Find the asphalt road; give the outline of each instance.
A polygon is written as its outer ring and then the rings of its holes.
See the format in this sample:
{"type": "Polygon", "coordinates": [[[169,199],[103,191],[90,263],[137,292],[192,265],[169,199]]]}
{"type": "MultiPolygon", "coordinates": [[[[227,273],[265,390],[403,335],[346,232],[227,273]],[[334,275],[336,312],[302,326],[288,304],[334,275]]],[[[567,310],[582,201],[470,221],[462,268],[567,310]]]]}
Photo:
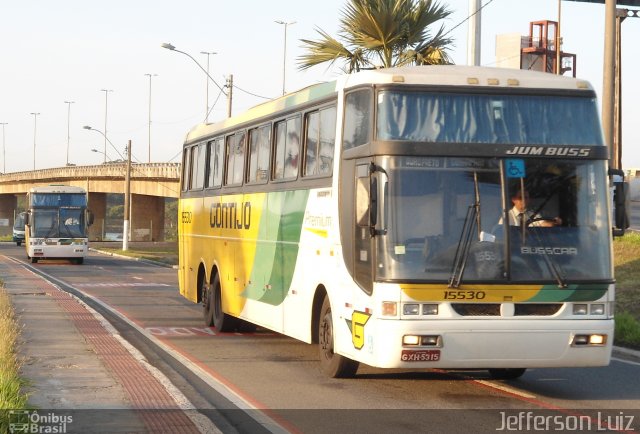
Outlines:
{"type": "MultiPolygon", "coordinates": [[[[212,407],[227,409],[223,416],[238,432],[252,432],[255,426],[245,424],[237,407],[250,408],[258,421],[264,417],[290,432],[318,433],[333,432],[369,433],[386,432],[424,432],[473,433],[525,430],[535,431],[534,422],[540,422],[552,431],[567,431],[575,423],[582,423],[580,432],[606,432],[606,422],[612,429],[619,422],[622,428],[640,429],[640,363],[614,358],[609,367],[570,369],[531,369],[517,381],[491,381],[486,371],[388,370],[361,367],[355,379],[343,380],[326,378],[319,372],[316,347],[264,330],[246,334],[219,334],[214,328],[203,328],[202,308],[181,297],[177,287],[177,271],[134,261],[92,253],[82,265],[72,265],[63,261],[42,261],[32,267],[58,279],[64,289],[81,292],[107,305],[123,317],[118,320],[104,308],[100,310],[132,344],[140,349],[154,366],[160,369],[207,415],[212,407]]],[[[0,254],[25,260],[23,249],[7,243],[0,245],[0,254]]]]}

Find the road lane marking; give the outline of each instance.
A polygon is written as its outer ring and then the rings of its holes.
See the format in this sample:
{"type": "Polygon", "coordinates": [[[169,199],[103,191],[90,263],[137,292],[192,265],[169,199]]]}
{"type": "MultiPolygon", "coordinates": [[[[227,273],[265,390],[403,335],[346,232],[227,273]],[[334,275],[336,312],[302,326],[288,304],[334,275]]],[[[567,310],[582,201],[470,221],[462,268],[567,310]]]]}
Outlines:
{"type": "Polygon", "coordinates": [[[169,287],[172,285],[162,283],[146,282],[140,282],[142,283],[134,282],[107,282],[103,283],[79,283],[74,285],[73,287],[83,287],[87,288],[98,287],[154,287],[156,286],[169,287]]]}

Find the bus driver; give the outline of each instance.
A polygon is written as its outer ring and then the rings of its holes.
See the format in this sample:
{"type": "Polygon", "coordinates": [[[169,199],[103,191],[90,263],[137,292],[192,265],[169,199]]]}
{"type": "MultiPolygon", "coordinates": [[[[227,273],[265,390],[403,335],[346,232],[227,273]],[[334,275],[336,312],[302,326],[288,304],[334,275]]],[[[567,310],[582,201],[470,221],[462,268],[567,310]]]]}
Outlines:
{"type": "MultiPolygon", "coordinates": [[[[529,194],[525,189],[524,194],[524,199],[522,196],[522,191],[518,188],[511,197],[513,205],[508,214],[509,221],[509,225],[514,226],[521,226],[524,222],[527,226],[546,227],[552,227],[561,225],[562,221],[560,217],[556,217],[551,219],[544,219],[540,214],[535,214],[532,210],[527,208],[527,204],[529,203],[529,194]]],[[[503,222],[501,217],[499,225],[503,222]]]]}

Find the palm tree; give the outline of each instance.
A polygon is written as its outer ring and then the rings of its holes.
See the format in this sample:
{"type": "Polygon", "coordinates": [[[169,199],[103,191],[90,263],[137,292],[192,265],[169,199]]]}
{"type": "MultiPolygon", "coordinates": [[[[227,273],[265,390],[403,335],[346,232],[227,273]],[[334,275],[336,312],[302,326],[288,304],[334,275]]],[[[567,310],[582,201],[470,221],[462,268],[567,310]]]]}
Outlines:
{"type": "Polygon", "coordinates": [[[298,58],[299,69],[303,70],[325,62],[333,63],[339,59],[345,62],[344,70],[349,73],[367,69],[408,65],[443,64],[452,63],[447,53],[452,40],[446,36],[442,25],[433,37],[428,28],[433,24],[447,17],[452,12],[432,0],[350,0],[342,11],[339,34],[344,44],[321,29],[316,29],[321,38],[317,41],[302,39],[303,46],[308,52],[298,58]]]}

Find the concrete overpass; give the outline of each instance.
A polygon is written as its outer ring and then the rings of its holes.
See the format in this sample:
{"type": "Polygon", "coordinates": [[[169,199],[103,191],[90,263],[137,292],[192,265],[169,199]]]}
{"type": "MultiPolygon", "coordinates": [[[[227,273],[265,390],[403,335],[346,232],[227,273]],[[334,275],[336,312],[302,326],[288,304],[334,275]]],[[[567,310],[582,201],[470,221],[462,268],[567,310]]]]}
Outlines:
{"type": "MultiPolygon", "coordinates": [[[[124,184],[126,163],[110,163],[90,166],[73,166],[0,174],[0,234],[10,233],[13,225],[14,212],[18,211],[18,197],[25,195],[31,187],[56,184],[80,186],[89,192],[88,204],[95,217],[94,224],[89,230],[90,240],[103,240],[105,235],[107,204],[106,195],[110,193],[124,194],[125,188],[124,184]]],[[[178,198],[179,192],[180,163],[132,163],[131,170],[131,241],[155,240],[159,241],[164,239],[165,198],[178,198]]]]}

